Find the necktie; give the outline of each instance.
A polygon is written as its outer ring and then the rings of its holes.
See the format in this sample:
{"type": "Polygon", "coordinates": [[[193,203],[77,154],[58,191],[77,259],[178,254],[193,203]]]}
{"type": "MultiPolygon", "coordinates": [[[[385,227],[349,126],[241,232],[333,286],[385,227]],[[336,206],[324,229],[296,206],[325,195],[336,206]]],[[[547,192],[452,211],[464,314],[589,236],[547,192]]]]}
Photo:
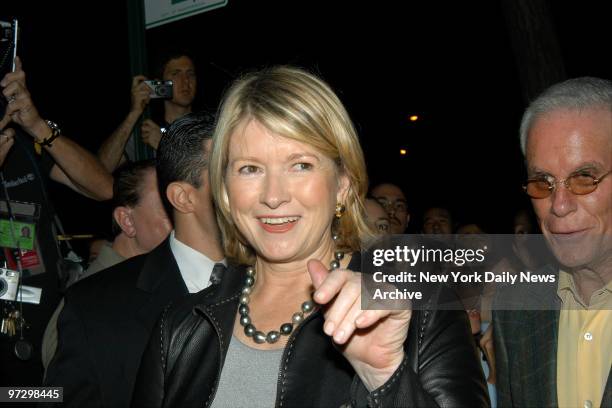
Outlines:
{"type": "Polygon", "coordinates": [[[216,263],[213,268],[212,272],[211,273],[210,280],[211,284],[216,284],[220,283],[220,282],[223,277],[224,272],[225,274],[226,267],[224,264],[220,263],[216,263]]]}

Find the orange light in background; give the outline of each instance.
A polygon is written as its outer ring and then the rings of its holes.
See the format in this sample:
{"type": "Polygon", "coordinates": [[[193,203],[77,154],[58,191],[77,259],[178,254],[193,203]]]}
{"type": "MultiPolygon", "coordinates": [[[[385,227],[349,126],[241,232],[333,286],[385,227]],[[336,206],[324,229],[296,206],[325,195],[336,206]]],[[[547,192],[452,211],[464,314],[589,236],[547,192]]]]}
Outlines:
{"type": "Polygon", "coordinates": [[[414,122],[418,120],[419,119],[418,115],[411,115],[409,118],[410,121],[414,122]]]}
{"type": "Polygon", "coordinates": [[[407,154],[407,150],[405,149],[400,149],[400,155],[404,156],[405,155],[407,154]]]}

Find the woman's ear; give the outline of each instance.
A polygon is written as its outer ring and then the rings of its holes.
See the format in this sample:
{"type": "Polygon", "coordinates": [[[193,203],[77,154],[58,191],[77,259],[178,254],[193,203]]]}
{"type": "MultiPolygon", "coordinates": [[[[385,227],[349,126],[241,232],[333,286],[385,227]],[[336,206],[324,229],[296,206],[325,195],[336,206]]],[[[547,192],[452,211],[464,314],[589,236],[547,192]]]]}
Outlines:
{"type": "Polygon", "coordinates": [[[118,206],[113,211],[113,217],[115,221],[119,226],[124,234],[131,238],[134,238],[136,234],[136,229],[132,217],[130,208],[125,206],[118,206]]]}
{"type": "Polygon", "coordinates": [[[337,202],[345,205],[349,193],[350,185],[349,179],[345,172],[341,172],[338,176],[338,183],[337,202]]]}
{"type": "Polygon", "coordinates": [[[194,212],[195,207],[194,196],[193,192],[195,191],[194,187],[185,182],[171,182],[166,189],[166,196],[173,208],[180,212],[185,214],[194,212]]]}

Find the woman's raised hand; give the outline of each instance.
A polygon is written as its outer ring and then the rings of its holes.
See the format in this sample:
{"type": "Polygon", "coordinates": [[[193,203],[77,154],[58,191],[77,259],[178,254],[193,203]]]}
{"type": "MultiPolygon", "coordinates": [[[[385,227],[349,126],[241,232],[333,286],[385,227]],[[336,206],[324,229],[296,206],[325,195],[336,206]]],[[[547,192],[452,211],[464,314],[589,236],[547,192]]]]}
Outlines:
{"type": "Polygon", "coordinates": [[[361,310],[361,274],[347,269],[336,269],[330,272],[319,260],[310,260],[307,265],[311,279],[316,290],[313,296],[315,302],[322,305],[325,319],[324,332],[332,338],[340,350],[353,367],[367,388],[372,391],[385,383],[396,370],[404,358],[403,344],[406,339],[412,310],[361,310]]]}

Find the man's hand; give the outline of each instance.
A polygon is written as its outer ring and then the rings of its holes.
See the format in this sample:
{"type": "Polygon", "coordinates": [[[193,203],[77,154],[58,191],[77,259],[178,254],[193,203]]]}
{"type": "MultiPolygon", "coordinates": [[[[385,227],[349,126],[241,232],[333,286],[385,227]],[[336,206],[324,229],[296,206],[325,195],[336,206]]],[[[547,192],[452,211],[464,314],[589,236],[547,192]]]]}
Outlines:
{"type": "Polygon", "coordinates": [[[403,345],[406,339],[412,310],[361,310],[361,278],[359,273],[344,269],[337,269],[329,272],[323,263],[312,259],[308,263],[308,269],[315,289],[314,300],[323,307],[325,320],[324,332],[332,338],[359,376],[368,390],[372,391],[385,383],[397,369],[405,357],[403,345]]]}
{"type": "Polygon", "coordinates": [[[495,355],[494,348],[493,331],[493,327],[491,323],[487,329],[480,340],[480,347],[485,354],[489,368],[489,375],[486,381],[491,384],[496,384],[496,374],[495,355]]]}
{"type": "Polygon", "coordinates": [[[133,77],[132,83],[131,94],[131,111],[139,116],[142,114],[145,108],[148,104],[150,100],[150,89],[144,82],[147,78],[142,75],[138,75],[133,77]]]}
{"type": "Polygon", "coordinates": [[[14,143],[14,139],[15,131],[12,129],[8,129],[0,131],[0,166],[2,166],[7,155],[14,143]]]}
{"type": "Polygon", "coordinates": [[[16,70],[5,75],[0,84],[3,88],[2,92],[8,102],[5,113],[5,115],[0,123],[0,128],[5,127],[8,122],[12,121],[18,124],[38,141],[44,139],[50,131],[44,120],[40,116],[35,106],[32,101],[30,94],[26,86],[25,73],[22,68],[22,64],[18,56],[15,60],[16,70]]]}
{"type": "Polygon", "coordinates": [[[142,123],[141,130],[141,135],[144,143],[150,145],[153,149],[157,150],[162,135],[160,127],[156,123],[149,119],[147,119],[142,123]]]}

